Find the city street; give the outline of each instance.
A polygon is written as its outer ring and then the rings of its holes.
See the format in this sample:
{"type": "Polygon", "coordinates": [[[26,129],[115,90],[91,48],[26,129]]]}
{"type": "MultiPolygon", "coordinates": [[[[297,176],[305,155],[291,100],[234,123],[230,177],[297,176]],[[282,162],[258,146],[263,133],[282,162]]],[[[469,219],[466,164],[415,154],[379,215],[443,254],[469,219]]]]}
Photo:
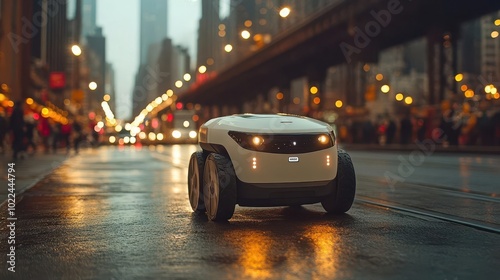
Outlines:
{"type": "MultiPolygon", "coordinates": [[[[500,196],[498,182],[500,157],[492,155],[434,153],[429,147],[414,151],[388,152],[350,151],[356,172],[357,188],[356,199],[350,211],[343,215],[327,215],[320,204],[297,207],[251,208],[237,206],[233,218],[226,223],[209,222],[206,216],[193,213],[189,204],[187,188],[187,169],[190,154],[198,149],[196,145],[174,145],[170,146],[117,147],[111,146],[85,150],[79,154],[66,157],[53,157],[53,163],[47,162],[48,154],[42,164],[55,170],[41,170],[39,174],[50,173],[31,188],[16,196],[15,218],[15,273],[8,271],[11,249],[7,202],[0,206],[0,248],[2,265],[0,279],[202,279],[482,279],[494,279],[500,263],[500,196]]],[[[37,165],[26,160],[16,166],[15,174],[20,177],[37,165]]],[[[6,192],[2,190],[2,202],[6,200],[6,192]]],[[[7,166],[1,171],[4,179],[7,166]]]]}

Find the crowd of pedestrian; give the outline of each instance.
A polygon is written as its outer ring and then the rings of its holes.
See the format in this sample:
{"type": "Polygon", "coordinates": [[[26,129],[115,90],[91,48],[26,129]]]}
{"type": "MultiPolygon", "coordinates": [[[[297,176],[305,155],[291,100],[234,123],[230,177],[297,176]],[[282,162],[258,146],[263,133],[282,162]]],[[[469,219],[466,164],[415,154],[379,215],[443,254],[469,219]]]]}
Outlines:
{"type": "Polygon", "coordinates": [[[461,103],[445,100],[437,107],[430,106],[421,110],[416,109],[398,113],[394,116],[388,114],[380,115],[374,119],[367,117],[355,119],[348,118],[338,124],[339,137],[344,143],[389,145],[394,144],[400,144],[404,145],[413,143],[417,140],[431,139],[433,131],[439,129],[441,136],[440,143],[444,146],[471,146],[475,145],[486,146],[500,146],[500,108],[489,108],[487,101],[472,105],[468,102],[461,103]]]}
{"type": "Polygon", "coordinates": [[[15,160],[32,155],[38,152],[51,153],[56,153],[60,149],[65,149],[68,155],[73,148],[75,153],[79,153],[80,144],[87,138],[82,125],[79,121],[71,120],[65,123],[60,123],[48,118],[43,117],[24,108],[24,103],[19,101],[14,104],[13,109],[9,117],[4,110],[0,110],[0,147],[2,154],[6,154],[9,146],[11,147],[13,160],[15,160]]]}

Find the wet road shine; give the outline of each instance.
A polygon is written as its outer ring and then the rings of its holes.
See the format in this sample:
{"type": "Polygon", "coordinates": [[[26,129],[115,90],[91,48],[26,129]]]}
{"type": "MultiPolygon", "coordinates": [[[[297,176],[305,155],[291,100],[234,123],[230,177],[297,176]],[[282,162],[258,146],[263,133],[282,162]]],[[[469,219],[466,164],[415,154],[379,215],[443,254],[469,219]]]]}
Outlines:
{"type": "MultiPolygon", "coordinates": [[[[16,237],[16,273],[7,272],[8,235],[5,204],[0,209],[0,250],[2,263],[0,279],[301,279],[492,279],[498,272],[500,261],[500,235],[445,221],[368,204],[356,201],[348,214],[338,216],[325,214],[320,204],[301,207],[249,208],[237,207],[233,218],[227,223],[208,222],[206,216],[192,213],[187,194],[187,168],[190,154],[198,148],[194,144],[151,147],[105,147],[72,157],[37,185],[18,197],[16,237]]],[[[499,204],[495,197],[495,186],[484,186],[477,194],[485,200],[442,194],[446,201],[437,196],[429,196],[429,186],[419,188],[414,185],[425,184],[410,176],[391,189],[382,180],[381,171],[373,173],[373,160],[380,158],[377,154],[352,152],[358,179],[358,195],[423,208],[433,205],[458,203],[455,208],[472,207],[476,214],[469,214],[468,219],[481,221],[495,227],[498,222],[499,204]]],[[[376,168],[397,171],[397,157],[386,156],[376,168]]],[[[474,173],[475,168],[494,176],[494,172],[475,167],[473,160],[468,171],[474,173]]],[[[452,178],[449,184],[455,186],[457,178],[452,178]]],[[[454,214],[448,205],[445,212],[454,214]]],[[[414,176],[422,177],[418,168],[414,176]]],[[[441,186],[446,184],[447,180],[441,178],[441,186]]],[[[440,213],[442,209],[432,208],[440,213]]]]}

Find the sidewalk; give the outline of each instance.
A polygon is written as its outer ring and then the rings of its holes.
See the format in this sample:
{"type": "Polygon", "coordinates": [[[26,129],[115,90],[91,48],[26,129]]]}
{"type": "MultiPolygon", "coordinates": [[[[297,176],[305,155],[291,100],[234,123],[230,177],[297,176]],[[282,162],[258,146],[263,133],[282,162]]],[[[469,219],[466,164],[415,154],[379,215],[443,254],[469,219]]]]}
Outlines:
{"type": "MultiPolygon", "coordinates": [[[[60,166],[65,160],[74,155],[74,153],[66,154],[66,149],[62,149],[55,153],[45,154],[40,152],[34,155],[25,157],[24,159],[18,159],[15,163],[13,176],[15,174],[15,192],[16,196],[22,193],[31,187],[47,175],[56,168],[60,166]]],[[[0,187],[0,205],[6,201],[9,193],[8,190],[8,177],[7,172],[8,168],[8,163],[12,163],[12,153],[7,153],[0,156],[0,175],[2,179],[0,187]]]]}
{"type": "Polygon", "coordinates": [[[339,143],[339,147],[348,151],[350,150],[373,151],[406,151],[410,152],[416,150],[423,150],[435,153],[470,153],[483,154],[500,155],[500,146],[452,146],[444,147],[440,145],[429,143],[426,145],[419,146],[415,144],[409,144],[405,145],[397,144],[386,145],[372,144],[353,144],[339,143]]]}

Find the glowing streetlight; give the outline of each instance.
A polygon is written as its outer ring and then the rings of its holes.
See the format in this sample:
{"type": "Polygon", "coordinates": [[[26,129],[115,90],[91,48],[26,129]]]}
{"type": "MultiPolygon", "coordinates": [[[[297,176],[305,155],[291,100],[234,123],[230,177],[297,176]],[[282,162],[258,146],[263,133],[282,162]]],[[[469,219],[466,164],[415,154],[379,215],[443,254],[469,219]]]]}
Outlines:
{"type": "Polygon", "coordinates": [[[111,98],[109,94],[105,94],[107,95],[104,95],[103,100],[106,101],[110,101],[110,97],[111,98]]]}
{"type": "Polygon", "coordinates": [[[500,35],[498,31],[493,31],[492,33],[491,31],[491,36],[492,38],[496,38],[500,35]]]}
{"type": "Polygon", "coordinates": [[[198,72],[202,74],[206,72],[207,71],[207,67],[203,65],[201,65],[200,67],[199,65],[198,72]]]}
{"type": "Polygon", "coordinates": [[[170,89],[166,91],[166,93],[168,97],[172,97],[174,93],[173,90],[170,89]]]}
{"type": "Polygon", "coordinates": [[[404,99],[404,95],[401,93],[397,93],[395,97],[396,100],[398,101],[402,101],[404,99]]]}
{"type": "Polygon", "coordinates": [[[243,30],[241,33],[241,37],[246,40],[247,39],[249,39],[251,35],[249,31],[247,30],[243,30]]]}
{"type": "Polygon", "coordinates": [[[376,75],[376,80],[378,81],[382,81],[384,77],[382,73],[381,75],[380,73],[376,75]]]}
{"type": "Polygon", "coordinates": [[[182,81],[178,80],[175,82],[175,86],[178,88],[181,88],[183,84],[182,81]]]}
{"type": "Polygon", "coordinates": [[[384,93],[388,93],[390,91],[390,87],[388,85],[385,85],[381,86],[381,91],[384,93]]]}
{"type": "Polygon", "coordinates": [[[410,105],[411,103],[412,105],[413,101],[412,97],[408,96],[404,99],[404,100],[406,104],[410,105]]]}
{"type": "Polygon", "coordinates": [[[291,13],[291,9],[288,7],[283,7],[279,12],[280,17],[285,18],[291,13]]]}
{"type": "Polygon", "coordinates": [[[89,86],[89,89],[93,91],[97,89],[97,83],[92,81],[93,82],[90,82],[88,86],[89,86]]]}
{"type": "Polygon", "coordinates": [[[310,93],[312,94],[316,94],[318,92],[318,88],[316,86],[312,86],[311,88],[310,86],[310,93]]]}
{"type": "Polygon", "coordinates": [[[335,103],[335,105],[337,108],[341,108],[343,106],[343,102],[341,100],[337,100],[335,103]]]}
{"type": "Polygon", "coordinates": [[[231,44],[226,44],[228,45],[225,45],[224,49],[227,53],[231,52],[233,48],[231,44]]]}
{"type": "Polygon", "coordinates": [[[473,90],[469,89],[465,91],[464,94],[466,98],[470,98],[474,97],[475,94],[473,90]]]}
{"type": "Polygon", "coordinates": [[[187,82],[191,80],[191,75],[189,73],[185,73],[183,77],[183,79],[187,82]]]}
{"type": "Polygon", "coordinates": [[[81,48],[77,45],[73,45],[71,48],[71,50],[73,54],[73,55],[78,56],[79,56],[83,53],[82,52],[81,48]]]}
{"type": "Polygon", "coordinates": [[[463,74],[459,73],[455,75],[455,81],[459,82],[463,80],[463,74]]]}

